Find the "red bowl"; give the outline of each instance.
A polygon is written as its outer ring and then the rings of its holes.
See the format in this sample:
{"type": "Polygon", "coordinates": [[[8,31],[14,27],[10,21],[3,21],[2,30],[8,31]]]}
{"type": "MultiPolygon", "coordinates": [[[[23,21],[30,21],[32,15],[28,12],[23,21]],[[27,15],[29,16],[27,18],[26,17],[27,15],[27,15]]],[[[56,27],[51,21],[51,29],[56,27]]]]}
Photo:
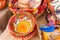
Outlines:
{"type": "MultiPolygon", "coordinates": [[[[12,22],[13,24],[16,20],[16,15],[13,15],[10,19],[8,23],[8,27],[10,31],[10,32],[13,36],[21,38],[25,38],[26,36],[26,35],[23,35],[21,32],[20,34],[14,31],[14,27],[12,26],[12,22]]],[[[19,14],[24,16],[20,18],[22,18],[26,16],[29,18],[26,20],[31,20],[32,22],[32,27],[30,31],[26,33],[27,35],[27,38],[30,34],[31,36],[31,37],[35,34],[36,30],[35,31],[36,27],[35,20],[33,16],[28,13],[29,14],[25,13],[22,14],[19,14]],[[32,34],[33,34],[33,35],[32,36],[32,34]]]]}
{"type": "MultiPolygon", "coordinates": [[[[42,0],[40,6],[36,8],[37,12],[35,13],[34,14],[34,9],[32,8],[33,9],[29,9],[23,10],[29,12],[35,16],[33,17],[37,17],[36,18],[41,15],[44,11],[47,5],[47,0],[42,0]]],[[[12,11],[15,15],[17,11],[17,8],[19,11],[18,12],[22,11],[16,7],[14,6],[13,5],[12,0],[9,2],[9,7],[11,11],[12,11]]],[[[18,1],[19,0],[15,0],[13,1],[14,3],[18,1]]]]}

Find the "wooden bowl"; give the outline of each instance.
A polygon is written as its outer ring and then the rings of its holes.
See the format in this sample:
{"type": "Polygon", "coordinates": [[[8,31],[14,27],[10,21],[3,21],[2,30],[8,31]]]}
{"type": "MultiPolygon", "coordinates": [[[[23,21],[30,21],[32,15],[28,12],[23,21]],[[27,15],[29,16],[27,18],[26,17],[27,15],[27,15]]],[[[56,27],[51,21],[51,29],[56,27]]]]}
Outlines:
{"type": "MultiPolygon", "coordinates": [[[[35,31],[36,27],[35,24],[36,26],[35,21],[35,20],[33,16],[31,15],[29,14],[31,13],[20,13],[22,14],[18,14],[20,16],[19,19],[23,19],[24,17],[28,17],[27,20],[31,20],[32,21],[32,25],[29,31],[27,30],[29,32],[20,33],[13,31],[15,30],[15,26],[14,28],[13,24],[16,20],[16,18],[17,16],[16,17],[17,14],[12,16],[9,21],[8,23],[8,27],[10,31],[11,34],[15,37],[23,38],[27,37],[27,39],[31,38],[34,34],[35,36],[36,29],[35,31]],[[31,35],[30,36],[30,37],[27,36],[31,35]],[[23,16],[21,16],[21,15],[22,15],[23,16]],[[24,34],[25,34],[25,35],[24,36],[24,34]]],[[[24,29],[24,31],[25,31],[25,30],[24,29]]]]}
{"type": "MultiPolygon", "coordinates": [[[[35,16],[33,17],[37,17],[36,18],[40,16],[44,11],[46,8],[47,4],[47,0],[42,0],[40,4],[40,6],[38,6],[38,7],[34,9],[35,8],[30,9],[32,8],[28,9],[30,8],[26,9],[24,9],[23,7],[22,12],[23,10],[29,12],[35,16]]],[[[9,2],[9,6],[10,10],[14,13],[12,14],[16,14],[16,12],[20,12],[21,10],[21,8],[15,7],[14,4],[15,3],[19,0],[13,0],[15,1],[10,0],[9,2]],[[14,2],[14,3],[13,4],[13,2],[14,2]],[[20,11],[17,11],[18,10],[20,11]]]]}

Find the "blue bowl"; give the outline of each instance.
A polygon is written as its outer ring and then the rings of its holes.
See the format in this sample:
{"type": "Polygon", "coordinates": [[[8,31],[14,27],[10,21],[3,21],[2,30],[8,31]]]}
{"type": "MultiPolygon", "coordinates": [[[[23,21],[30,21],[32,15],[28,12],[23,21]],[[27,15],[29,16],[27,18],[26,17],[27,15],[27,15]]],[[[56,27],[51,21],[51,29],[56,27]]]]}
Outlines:
{"type": "Polygon", "coordinates": [[[54,30],[54,25],[50,25],[50,26],[47,25],[42,27],[41,25],[40,30],[41,30],[45,32],[53,32],[54,30]]]}

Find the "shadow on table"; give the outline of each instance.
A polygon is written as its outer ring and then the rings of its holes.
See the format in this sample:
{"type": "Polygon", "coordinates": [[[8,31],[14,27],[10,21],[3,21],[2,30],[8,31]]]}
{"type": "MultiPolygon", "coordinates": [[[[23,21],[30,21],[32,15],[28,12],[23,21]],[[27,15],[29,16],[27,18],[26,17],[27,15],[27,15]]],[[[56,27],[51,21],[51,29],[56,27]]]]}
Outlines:
{"type": "MultiPolygon", "coordinates": [[[[13,15],[9,9],[5,14],[1,16],[0,21],[0,34],[6,29],[7,25],[8,22],[11,16],[13,15]]],[[[3,14],[3,13],[2,12],[2,14],[3,14]]]]}

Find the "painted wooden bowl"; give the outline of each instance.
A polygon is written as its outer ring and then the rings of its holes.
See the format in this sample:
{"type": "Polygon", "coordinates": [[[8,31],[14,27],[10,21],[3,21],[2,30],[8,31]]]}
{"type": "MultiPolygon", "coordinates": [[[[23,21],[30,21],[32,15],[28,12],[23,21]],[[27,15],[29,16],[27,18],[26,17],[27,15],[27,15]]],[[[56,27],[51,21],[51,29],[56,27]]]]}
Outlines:
{"type": "Polygon", "coordinates": [[[34,36],[36,31],[36,26],[34,17],[29,13],[25,12],[27,13],[24,12],[24,13],[17,14],[12,16],[9,21],[8,23],[8,27],[9,29],[11,34],[15,37],[24,39],[28,39],[34,36]]]}
{"type": "Polygon", "coordinates": [[[47,0],[26,0],[28,1],[24,0],[10,0],[9,3],[9,7],[11,11],[15,14],[17,13],[15,12],[19,12],[24,10],[25,11],[29,12],[35,16],[33,17],[37,17],[36,18],[41,15],[44,11],[47,5],[47,0]]]}

